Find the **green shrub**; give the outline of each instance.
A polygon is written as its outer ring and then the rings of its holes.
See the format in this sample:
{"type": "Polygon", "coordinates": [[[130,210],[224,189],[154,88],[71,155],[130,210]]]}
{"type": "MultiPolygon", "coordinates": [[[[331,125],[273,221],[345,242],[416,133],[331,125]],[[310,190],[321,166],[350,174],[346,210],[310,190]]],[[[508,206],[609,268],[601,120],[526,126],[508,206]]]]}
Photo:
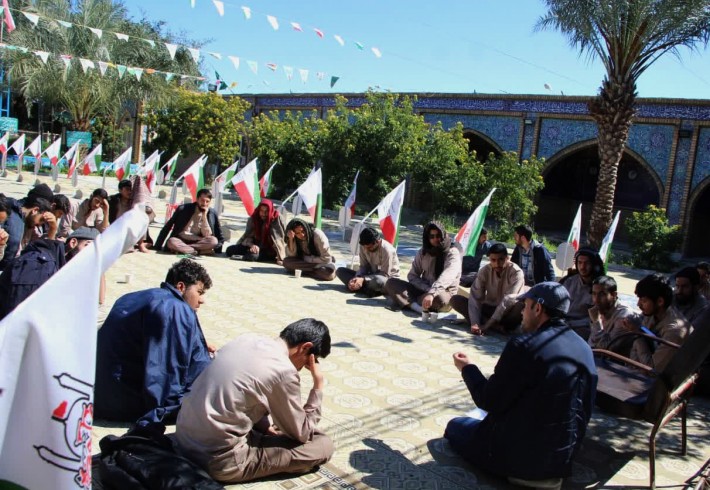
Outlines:
{"type": "Polygon", "coordinates": [[[671,271],[675,264],[671,256],[678,248],[681,234],[679,225],[670,226],[665,213],[665,209],[650,205],[642,212],[633,212],[631,217],[626,222],[632,253],[632,263],[634,267],[662,271],[671,271]]]}

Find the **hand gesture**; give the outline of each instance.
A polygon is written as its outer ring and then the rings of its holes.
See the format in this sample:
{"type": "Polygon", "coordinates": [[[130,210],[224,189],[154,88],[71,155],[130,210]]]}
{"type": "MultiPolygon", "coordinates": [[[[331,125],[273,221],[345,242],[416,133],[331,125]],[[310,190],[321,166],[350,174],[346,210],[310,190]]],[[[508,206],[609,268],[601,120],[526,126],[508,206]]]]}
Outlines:
{"type": "Polygon", "coordinates": [[[103,199],[100,204],[100,206],[104,212],[107,212],[109,208],[109,203],[107,199],[103,199]]]}
{"type": "Polygon", "coordinates": [[[429,310],[433,303],[434,297],[432,294],[428,294],[422,299],[422,303],[421,305],[423,310],[429,310]]]}
{"type": "Polygon", "coordinates": [[[286,233],[287,237],[289,240],[293,240],[295,237],[295,232],[294,234],[293,230],[288,230],[286,233]]]}
{"type": "Polygon", "coordinates": [[[3,229],[0,229],[0,246],[5,246],[9,238],[9,234],[3,229]]]}
{"type": "Polygon", "coordinates": [[[453,354],[453,358],[454,364],[459,371],[461,372],[466,365],[471,364],[469,357],[465,353],[461,352],[457,352],[453,354]]]}
{"type": "Polygon", "coordinates": [[[250,253],[255,254],[259,254],[259,246],[255,245],[252,245],[249,249],[250,253]]]}
{"type": "Polygon", "coordinates": [[[313,385],[314,389],[322,389],[324,383],[324,379],[320,369],[320,366],[314,354],[310,354],[307,362],[305,366],[311,373],[313,380],[313,385]]]}
{"type": "Polygon", "coordinates": [[[348,283],[348,289],[353,292],[357,291],[361,289],[364,283],[364,278],[360,277],[353,277],[348,283]]]}
{"type": "Polygon", "coordinates": [[[478,336],[484,335],[484,332],[478,324],[472,324],[470,329],[472,334],[478,336]]]}

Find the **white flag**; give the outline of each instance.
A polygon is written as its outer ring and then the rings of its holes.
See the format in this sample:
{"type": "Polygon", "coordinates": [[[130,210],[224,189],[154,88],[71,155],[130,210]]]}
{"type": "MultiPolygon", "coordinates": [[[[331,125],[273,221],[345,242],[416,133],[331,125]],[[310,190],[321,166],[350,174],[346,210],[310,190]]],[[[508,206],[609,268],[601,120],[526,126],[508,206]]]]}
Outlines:
{"type": "Polygon", "coordinates": [[[93,404],[99,288],[101,275],[147,231],[148,219],[144,209],[136,208],[126,213],[95,240],[94,244],[79,253],[0,323],[0,386],[3,391],[0,397],[0,474],[2,478],[25,488],[71,490],[91,488],[91,454],[97,449],[92,447],[93,404]]]}

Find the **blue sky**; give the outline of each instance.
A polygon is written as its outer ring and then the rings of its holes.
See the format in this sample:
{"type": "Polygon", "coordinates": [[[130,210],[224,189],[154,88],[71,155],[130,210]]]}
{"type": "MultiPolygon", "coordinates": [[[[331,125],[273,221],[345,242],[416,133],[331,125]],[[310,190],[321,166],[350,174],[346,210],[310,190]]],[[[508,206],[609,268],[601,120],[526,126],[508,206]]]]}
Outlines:
{"type": "MultiPolygon", "coordinates": [[[[170,31],[204,43],[202,65],[205,76],[213,77],[215,69],[227,83],[237,82],[237,86],[222,93],[336,93],[361,92],[371,87],[398,92],[486,93],[592,95],[596,93],[604,74],[601,64],[577,53],[558,32],[534,30],[534,24],[544,12],[542,2],[535,0],[455,0],[451,1],[343,0],[224,0],[224,16],[220,17],[212,0],[195,0],[194,10],[189,0],[124,0],[132,16],[167,21],[170,31]],[[277,32],[270,26],[266,15],[274,16],[280,25],[277,32]],[[308,70],[308,82],[302,83],[298,69],[308,70]],[[240,69],[235,69],[228,55],[240,58],[240,69]],[[255,75],[247,65],[247,60],[259,63],[255,75]],[[251,8],[251,20],[245,19],[241,6],[251,8]],[[283,66],[293,67],[293,79],[289,81],[283,66]],[[330,88],[330,76],[340,77],[334,88],[330,88]],[[304,32],[293,30],[290,22],[298,22],[304,32]],[[215,59],[205,51],[223,54],[223,60],[215,59]],[[377,47],[383,55],[378,59],[370,50],[377,47]],[[322,40],[314,33],[314,27],[325,33],[322,40]],[[342,47],[334,38],[337,33],[346,44],[342,47]],[[266,63],[277,64],[276,72],[267,68],[266,63]],[[324,80],[317,80],[317,72],[325,73],[324,80]],[[354,42],[364,45],[360,51],[354,42]]],[[[681,60],[669,53],[641,76],[638,87],[640,97],[660,97],[708,99],[710,94],[710,49],[701,46],[699,52],[681,48],[681,60]]]]}

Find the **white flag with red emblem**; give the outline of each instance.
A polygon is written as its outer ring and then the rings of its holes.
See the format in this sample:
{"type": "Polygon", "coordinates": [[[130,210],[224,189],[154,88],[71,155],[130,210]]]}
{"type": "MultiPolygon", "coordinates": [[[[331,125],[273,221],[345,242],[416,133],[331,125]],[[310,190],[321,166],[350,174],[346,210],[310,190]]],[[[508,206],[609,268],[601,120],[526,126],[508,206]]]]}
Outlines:
{"type": "Polygon", "coordinates": [[[9,132],[6,132],[0,139],[0,152],[4,155],[7,153],[8,149],[9,132]]]}
{"type": "Polygon", "coordinates": [[[576,215],[573,222],[569,236],[567,242],[571,244],[575,251],[579,250],[580,243],[581,239],[581,232],[582,210],[582,204],[580,204],[576,215]]]}
{"type": "Polygon", "coordinates": [[[13,143],[9,148],[15,151],[15,152],[18,156],[22,156],[24,154],[25,150],[25,134],[21,134],[13,143]]]}
{"type": "Polygon", "coordinates": [[[118,157],[114,161],[112,166],[115,171],[115,174],[118,180],[122,180],[130,175],[130,171],[131,161],[132,147],[130,147],[125,151],[118,157]]]}
{"type": "Polygon", "coordinates": [[[91,454],[97,449],[92,447],[93,402],[99,289],[101,276],[126,250],[130,249],[147,230],[148,218],[144,208],[134,208],[116,221],[89,246],[81,251],[0,323],[0,463],[0,479],[28,489],[45,489],[74,490],[91,488],[91,454]]]}
{"type": "Polygon", "coordinates": [[[45,151],[45,153],[50,160],[51,166],[56,166],[59,161],[59,155],[61,144],[61,138],[57,138],[45,151]]]}
{"type": "Polygon", "coordinates": [[[100,165],[102,154],[102,144],[100,143],[83,159],[83,175],[88,175],[92,172],[96,172],[100,165]]]}
{"type": "Polygon", "coordinates": [[[207,158],[200,157],[189,167],[181,177],[184,178],[184,182],[190,192],[193,202],[196,202],[197,198],[197,193],[203,186],[203,165],[206,159],[207,158]]]}
{"type": "Polygon", "coordinates": [[[384,198],[377,206],[377,210],[380,228],[384,239],[396,246],[398,239],[398,230],[404,198],[406,181],[403,181],[384,198]]]}
{"type": "Polygon", "coordinates": [[[243,204],[248,215],[252,214],[260,202],[260,197],[258,181],[257,159],[254,159],[230,179],[230,183],[234,186],[243,204]]]}
{"type": "Polygon", "coordinates": [[[272,178],[272,172],[276,164],[277,163],[273,164],[261,178],[259,181],[260,195],[262,198],[267,197],[271,186],[272,178]]]}
{"type": "Polygon", "coordinates": [[[70,147],[62,158],[62,159],[66,159],[68,167],[67,178],[71,178],[75,170],[77,161],[77,154],[79,142],[77,141],[70,147]]]}
{"type": "Polygon", "coordinates": [[[298,196],[300,197],[316,227],[320,229],[321,223],[322,175],[320,167],[310,174],[306,180],[297,190],[298,196]]]}

